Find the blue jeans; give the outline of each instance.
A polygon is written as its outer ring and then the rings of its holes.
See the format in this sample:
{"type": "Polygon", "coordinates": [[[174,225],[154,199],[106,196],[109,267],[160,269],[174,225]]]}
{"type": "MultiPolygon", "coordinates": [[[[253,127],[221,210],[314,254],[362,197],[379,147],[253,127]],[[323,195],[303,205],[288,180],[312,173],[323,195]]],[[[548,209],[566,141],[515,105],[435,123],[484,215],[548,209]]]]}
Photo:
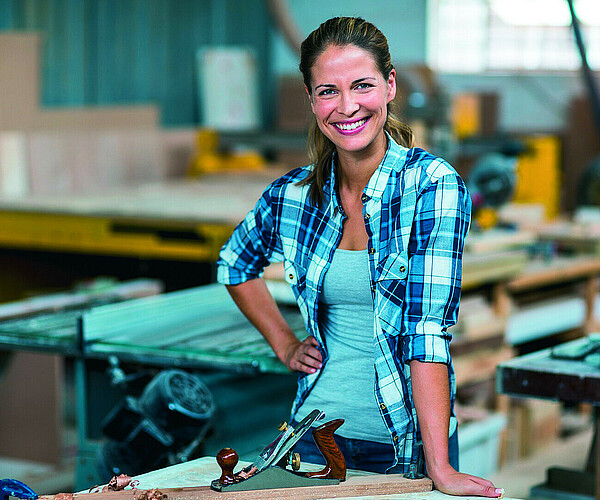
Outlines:
{"type": "MultiPolygon", "coordinates": [[[[374,472],[383,474],[393,465],[395,458],[393,445],[357,439],[348,439],[334,434],[334,439],[345,459],[347,468],[374,472]]],[[[311,431],[304,434],[294,447],[294,452],[299,452],[302,462],[326,465],[325,461],[313,440],[311,431]]],[[[458,441],[457,430],[449,439],[449,462],[458,471],[458,441]]],[[[402,473],[406,472],[400,468],[396,468],[389,473],[402,473]]],[[[296,426],[298,422],[292,422],[291,426],[296,426]]]]}

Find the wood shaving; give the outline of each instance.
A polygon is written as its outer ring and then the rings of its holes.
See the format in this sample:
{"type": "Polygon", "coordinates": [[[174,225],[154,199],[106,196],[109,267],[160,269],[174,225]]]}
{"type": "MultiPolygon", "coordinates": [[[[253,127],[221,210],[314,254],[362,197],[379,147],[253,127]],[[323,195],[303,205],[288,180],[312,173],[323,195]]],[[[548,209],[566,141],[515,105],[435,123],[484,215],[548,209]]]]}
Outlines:
{"type": "Polygon", "coordinates": [[[73,497],[73,493],[59,493],[55,495],[54,500],[73,500],[74,496],[73,497]]]}
{"type": "MultiPolygon", "coordinates": [[[[97,485],[89,489],[89,493],[96,493],[110,491],[120,491],[124,490],[128,486],[134,488],[139,484],[139,480],[134,480],[129,476],[125,474],[121,474],[118,476],[113,476],[107,485],[101,488],[97,485]]],[[[60,499],[56,498],[55,500],[73,500],[71,499],[60,499]]]]}
{"type": "Polygon", "coordinates": [[[134,490],[134,500],[165,500],[169,497],[158,489],[154,488],[149,490],[134,490]]]}
{"type": "Polygon", "coordinates": [[[125,474],[121,474],[118,476],[113,476],[105,488],[111,491],[120,491],[124,489],[131,483],[132,479],[131,477],[125,474]]]}

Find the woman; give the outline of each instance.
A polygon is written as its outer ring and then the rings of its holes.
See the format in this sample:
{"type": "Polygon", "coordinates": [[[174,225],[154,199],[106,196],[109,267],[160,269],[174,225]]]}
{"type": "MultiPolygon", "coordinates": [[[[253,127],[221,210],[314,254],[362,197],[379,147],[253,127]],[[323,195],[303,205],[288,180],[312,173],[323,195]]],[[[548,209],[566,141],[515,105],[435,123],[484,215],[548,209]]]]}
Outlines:
{"type": "MultiPolygon", "coordinates": [[[[453,414],[455,379],[448,348],[450,337],[446,329],[456,322],[460,292],[461,256],[470,218],[470,198],[460,177],[446,162],[412,146],[412,133],[388,111],[396,92],[395,75],[385,37],[375,26],[359,18],[330,18],[302,43],[300,68],[315,120],[309,133],[309,148],[314,164],[294,170],[272,183],[220,252],[218,280],[226,284],[234,301],[270,344],[278,358],[291,370],[299,373],[298,390],[291,417],[298,421],[316,407],[324,411],[328,419],[345,418],[345,423],[335,436],[350,468],[401,473],[414,470],[422,441],[427,472],[439,490],[453,494],[499,497],[501,493],[490,481],[457,472],[456,420],[453,414]],[[300,342],[282,317],[261,276],[265,265],[282,260],[310,336],[300,342]]],[[[305,461],[317,461],[321,458],[308,437],[296,447],[305,461]]]]}

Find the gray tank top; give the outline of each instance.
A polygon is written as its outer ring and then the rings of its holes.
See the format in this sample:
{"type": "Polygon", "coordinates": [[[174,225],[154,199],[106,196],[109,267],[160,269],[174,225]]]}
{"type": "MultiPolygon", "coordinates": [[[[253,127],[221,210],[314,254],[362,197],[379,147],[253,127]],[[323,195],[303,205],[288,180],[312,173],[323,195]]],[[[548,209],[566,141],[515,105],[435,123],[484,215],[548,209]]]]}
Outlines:
{"type": "Polygon", "coordinates": [[[390,434],[380,414],[374,391],[375,376],[374,369],[374,314],[369,275],[367,250],[359,251],[337,249],[324,279],[319,310],[319,321],[322,334],[325,340],[329,357],[315,385],[297,413],[296,420],[301,420],[316,407],[326,413],[325,421],[341,418],[346,422],[335,432],[344,438],[368,440],[381,443],[391,444],[390,434]]]}

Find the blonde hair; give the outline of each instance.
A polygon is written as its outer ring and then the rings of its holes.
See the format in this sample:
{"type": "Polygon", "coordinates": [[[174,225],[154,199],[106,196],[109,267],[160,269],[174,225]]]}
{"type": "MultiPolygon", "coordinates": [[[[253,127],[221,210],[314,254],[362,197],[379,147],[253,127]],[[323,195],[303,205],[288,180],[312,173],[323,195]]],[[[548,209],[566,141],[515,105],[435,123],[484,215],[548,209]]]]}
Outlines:
{"type": "MultiPolygon", "coordinates": [[[[393,68],[387,40],[378,28],[361,18],[355,17],[335,17],[324,22],[305,39],[301,45],[301,57],[299,67],[309,94],[312,92],[311,85],[312,76],[311,71],[318,57],[330,46],[341,46],[354,45],[366,51],[372,55],[378,69],[383,76],[387,80],[393,68]]],[[[320,131],[314,115],[309,128],[308,141],[308,155],[315,166],[306,179],[300,181],[299,185],[309,185],[309,195],[311,202],[317,205],[323,200],[323,191],[325,183],[329,174],[332,157],[336,146],[320,131]]],[[[396,142],[406,147],[412,147],[414,143],[414,136],[411,129],[398,118],[393,112],[393,102],[387,105],[387,116],[384,128],[396,142]]]]}

